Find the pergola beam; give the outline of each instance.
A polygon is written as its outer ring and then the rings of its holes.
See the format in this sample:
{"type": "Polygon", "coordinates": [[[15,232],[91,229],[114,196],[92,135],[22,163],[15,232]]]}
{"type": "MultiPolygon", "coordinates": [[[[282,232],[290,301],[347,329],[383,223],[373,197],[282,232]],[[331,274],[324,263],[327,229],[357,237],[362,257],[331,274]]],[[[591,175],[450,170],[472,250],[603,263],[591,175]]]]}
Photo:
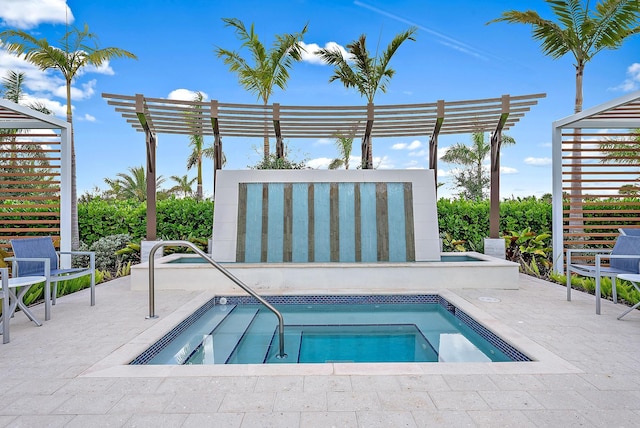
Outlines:
{"type": "Polygon", "coordinates": [[[429,169],[433,169],[436,177],[436,191],[437,189],[437,156],[438,136],[441,130],[444,120],[444,100],[438,100],[437,105],[437,115],[435,124],[429,140],[429,169]]]}
{"type": "Polygon", "coordinates": [[[157,237],[157,231],[156,186],[156,140],[155,135],[151,130],[146,113],[145,100],[143,94],[136,94],[135,99],[135,111],[141,126],[145,133],[146,157],[147,164],[146,171],[146,239],[153,242],[157,237]]]}

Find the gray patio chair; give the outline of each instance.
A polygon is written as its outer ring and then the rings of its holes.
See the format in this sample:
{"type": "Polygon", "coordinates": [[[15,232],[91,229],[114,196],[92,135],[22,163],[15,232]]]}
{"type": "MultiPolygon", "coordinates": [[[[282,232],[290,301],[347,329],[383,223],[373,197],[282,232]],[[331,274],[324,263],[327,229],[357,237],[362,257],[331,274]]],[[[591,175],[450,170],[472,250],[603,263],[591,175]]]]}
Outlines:
{"type": "Polygon", "coordinates": [[[624,235],[635,236],[640,236],[640,228],[620,228],[618,229],[620,233],[620,234],[624,235]]]}
{"type": "Polygon", "coordinates": [[[75,251],[67,252],[56,252],[51,236],[33,238],[17,239],[11,241],[14,256],[4,260],[12,261],[12,270],[14,277],[33,276],[45,276],[47,279],[45,283],[45,320],[50,320],[51,302],[55,305],[57,293],[57,282],[66,280],[91,275],[90,291],[91,295],[91,306],[95,305],[95,253],[75,251]],[[82,268],[59,269],[59,256],[63,254],[89,256],[90,260],[89,266],[82,268]],[[53,283],[53,293],[51,293],[51,283],[53,283]]]}
{"type": "Polygon", "coordinates": [[[617,303],[616,279],[619,274],[636,274],[640,273],[640,236],[623,235],[621,234],[617,239],[613,249],[571,249],[567,250],[567,300],[571,301],[571,274],[575,273],[579,275],[595,278],[596,314],[600,314],[601,299],[601,289],[600,287],[601,277],[605,276],[611,278],[612,282],[612,295],[614,303],[617,303]],[[578,253],[587,254],[591,254],[595,255],[595,264],[591,265],[577,264],[572,261],[572,256],[578,253]],[[602,261],[609,259],[609,266],[603,266],[602,261]]]}
{"type": "Polygon", "coordinates": [[[1,300],[2,298],[2,313],[0,317],[0,321],[2,321],[2,325],[3,343],[9,343],[10,340],[9,331],[9,273],[8,268],[0,268],[0,280],[2,285],[0,295],[1,300]]]}

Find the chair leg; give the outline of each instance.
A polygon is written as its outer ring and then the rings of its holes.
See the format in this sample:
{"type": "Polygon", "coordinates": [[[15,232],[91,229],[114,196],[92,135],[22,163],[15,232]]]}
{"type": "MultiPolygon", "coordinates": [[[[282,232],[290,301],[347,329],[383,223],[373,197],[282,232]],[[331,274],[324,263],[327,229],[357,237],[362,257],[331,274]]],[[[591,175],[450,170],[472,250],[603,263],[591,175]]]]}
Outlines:
{"type": "Polygon", "coordinates": [[[53,305],[56,305],[57,291],[57,289],[58,281],[54,281],[56,282],[53,282],[52,302],[53,305]]]}
{"type": "Polygon", "coordinates": [[[618,276],[615,275],[611,276],[612,290],[612,297],[614,304],[617,304],[617,277],[618,276]]]}
{"type": "Polygon", "coordinates": [[[95,304],[95,272],[96,271],[92,270],[91,277],[90,289],[91,299],[91,306],[94,306],[95,304]]]}
{"type": "Polygon", "coordinates": [[[51,314],[51,283],[50,278],[46,277],[44,294],[45,300],[45,321],[46,321],[50,320],[51,314]]]}
{"type": "Polygon", "coordinates": [[[567,266],[566,284],[567,290],[567,301],[571,301],[571,270],[568,264],[567,266]]]}
{"type": "Polygon", "coordinates": [[[598,275],[596,275],[595,280],[596,284],[595,288],[596,308],[596,314],[600,315],[601,311],[601,277],[598,275]]]}

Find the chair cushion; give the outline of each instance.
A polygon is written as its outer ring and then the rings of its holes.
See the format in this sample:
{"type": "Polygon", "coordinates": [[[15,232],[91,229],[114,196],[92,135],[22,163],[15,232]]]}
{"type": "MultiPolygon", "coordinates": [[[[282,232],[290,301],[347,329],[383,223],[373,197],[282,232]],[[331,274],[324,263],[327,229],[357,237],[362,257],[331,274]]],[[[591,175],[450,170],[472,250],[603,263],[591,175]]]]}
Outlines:
{"type": "MultiPolygon", "coordinates": [[[[11,241],[13,252],[16,258],[50,258],[50,266],[52,271],[58,268],[58,258],[51,237],[39,237],[35,238],[16,239],[11,241]]],[[[32,262],[18,261],[18,276],[42,275],[44,270],[44,264],[41,262],[32,262]]]]}
{"type": "Polygon", "coordinates": [[[631,258],[621,259],[611,258],[610,263],[611,268],[633,273],[639,273],[640,255],[640,236],[620,235],[617,239],[616,243],[612,251],[611,255],[638,255],[638,258],[631,258]]]}

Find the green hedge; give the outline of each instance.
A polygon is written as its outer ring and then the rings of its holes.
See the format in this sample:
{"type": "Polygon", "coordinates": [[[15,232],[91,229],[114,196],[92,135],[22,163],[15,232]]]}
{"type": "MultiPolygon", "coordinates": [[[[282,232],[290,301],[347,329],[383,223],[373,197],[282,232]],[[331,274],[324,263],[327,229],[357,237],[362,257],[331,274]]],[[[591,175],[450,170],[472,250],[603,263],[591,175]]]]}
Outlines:
{"type": "MultiPolygon", "coordinates": [[[[102,237],[119,234],[130,234],[136,241],[146,236],[146,204],[133,201],[124,201],[95,199],[78,205],[80,239],[89,246],[102,237]]],[[[205,238],[211,235],[212,223],[213,202],[207,201],[199,202],[193,199],[177,199],[173,198],[157,202],[157,234],[162,239],[184,239],[190,237],[205,238]]],[[[437,204],[440,233],[449,233],[453,239],[467,241],[469,249],[482,250],[483,238],[489,235],[489,201],[474,202],[473,201],[440,199],[437,204]]],[[[520,200],[509,200],[501,202],[501,232],[518,231],[530,227],[532,231],[539,233],[551,231],[551,204],[534,198],[527,198],[520,200]]]]}
{"type": "MultiPolygon", "coordinates": [[[[94,199],[90,201],[78,204],[79,231],[81,241],[88,245],[92,244],[102,237],[119,234],[130,234],[134,240],[140,240],[146,236],[146,204],[131,200],[108,200],[94,199]]],[[[213,201],[197,201],[193,199],[179,199],[171,198],[157,202],[157,234],[160,239],[184,239],[190,237],[207,237],[211,235],[213,217],[213,201]]]]}
{"type": "MultiPolygon", "coordinates": [[[[453,240],[465,240],[467,249],[483,252],[483,239],[489,236],[489,213],[490,205],[488,200],[477,202],[473,201],[440,199],[437,204],[439,226],[441,234],[448,233],[453,240]]],[[[520,231],[528,227],[536,233],[552,232],[552,210],[551,203],[531,197],[522,199],[514,199],[502,201],[500,205],[500,233],[505,234],[511,231],[520,231]]]]}

